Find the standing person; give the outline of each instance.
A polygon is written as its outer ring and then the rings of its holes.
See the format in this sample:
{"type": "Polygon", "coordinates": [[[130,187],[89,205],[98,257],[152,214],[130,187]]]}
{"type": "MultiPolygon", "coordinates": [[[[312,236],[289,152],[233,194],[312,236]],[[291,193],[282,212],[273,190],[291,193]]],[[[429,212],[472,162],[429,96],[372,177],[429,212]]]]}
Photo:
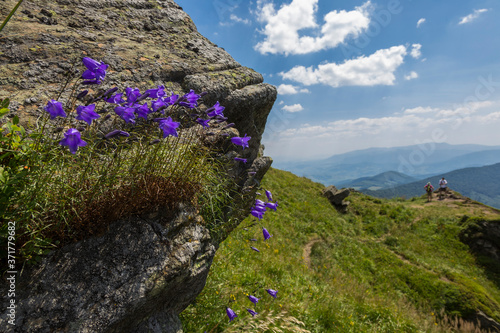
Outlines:
{"type": "Polygon", "coordinates": [[[432,200],[432,194],[434,189],[430,182],[428,182],[424,187],[426,191],[428,200],[428,202],[431,202],[432,200]]]}
{"type": "Polygon", "coordinates": [[[439,182],[439,187],[440,185],[439,191],[439,195],[441,199],[445,192],[446,194],[447,192],[447,182],[445,178],[443,176],[442,178],[439,182]]]}

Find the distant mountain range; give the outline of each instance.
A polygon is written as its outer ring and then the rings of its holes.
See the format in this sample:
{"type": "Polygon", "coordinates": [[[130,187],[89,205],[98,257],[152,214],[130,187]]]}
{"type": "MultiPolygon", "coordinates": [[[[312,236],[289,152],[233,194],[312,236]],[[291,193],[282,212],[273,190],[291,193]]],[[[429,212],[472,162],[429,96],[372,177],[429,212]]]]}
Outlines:
{"type": "MultiPolygon", "coordinates": [[[[500,146],[470,145],[458,145],[428,143],[418,145],[388,148],[371,148],[332,156],[326,159],[313,161],[280,163],[276,161],[273,166],[285,170],[290,171],[297,175],[306,177],[326,185],[334,185],[338,187],[350,181],[365,177],[387,177],[381,174],[391,171],[397,171],[400,175],[387,175],[388,179],[407,176],[419,179],[434,175],[444,174],[453,170],[471,167],[479,167],[500,162],[500,146]]],[[[394,180],[396,185],[400,180],[394,180]]],[[[364,180],[367,185],[369,180],[364,180]]]]}
{"type": "Polygon", "coordinates": [[[353,180],[349,180],[340,182],[335,185],[338,188],[353,188],[357,190],[363,190],[367,189],[372,190],[376,190],[395,187],[399,185],[407,184],[413,182],[418,181],[418,179],[395,171],[388,171],[372,177],[364,177],[357,179],[353,180]]]}
{"type": "Polygon", "coordinates": [[[441,175],[430,177],[406,184],[400,185],[390,188],[375,190],[362,190],[363,193],[373,196],[383,198],[404,197],[409,198],[425,194],[424,185],[429,181],[436,189],[438,186],[438,182],[443,176],[448,182],[448,187],[472,199],[496,208],[500,208],[500,162],[489,166],[466,168],[452,171],[441,175]]]}

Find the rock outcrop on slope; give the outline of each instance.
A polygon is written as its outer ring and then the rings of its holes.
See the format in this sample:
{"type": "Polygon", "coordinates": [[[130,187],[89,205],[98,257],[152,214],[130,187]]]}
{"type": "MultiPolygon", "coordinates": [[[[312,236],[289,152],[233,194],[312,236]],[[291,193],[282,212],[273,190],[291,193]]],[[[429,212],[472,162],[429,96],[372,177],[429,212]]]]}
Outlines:
{"type": "MultiPolygon", "coordinates": [[[[26,0],[0,35],[0,98],[10,98],[12,111],[25,123],[34,121],[47,101],[57,97],[69,73],[75,74],[73,67],[84,55],[111,65],[102,89],[136,87],[142,91],[160,85],[179,93],[207,91],[204,108],[218,101],[226,107],[224,113],[241,134],[251,136],[250,148],[243,151],[248,163],[233,170],[232,174],[240,185],[232,203],[227,208],[227,219],[234,221],[216,240],[211,237],[196,209],[187,203],[179,206],[175,212],[162,210],[141,216],[130,217],[111,224],[105,234],[68,245],[52,253],[37,266],[24,271],[16,283],[16,327],[7,325],[7,311],[0,314],[0,332],[7,332],[11,329],[16,332],[181,332],[178,314],[190,304],[204,287],[207,275],[218,244],[248,213],[255,196],[250,189],[259,183],[272,162],[270,158],[259,155],[260,143],[268,115],[278,94],[273,86],[264,83],[260,74],[237,63],[229,54],[200,35],[190,17],[173,0],[26,0]],[[241,193],[247,193],[243,201],[241,193]]],[[[4,18],[18,0],[2,1],[0,14],[4,18]]],[[[6,295],[6,283],[0,286],[1,295],[6,295]]],[[[6,309],[6,299],[2,299],[2,309],[6,309]]],[[[70,92],[64,92],[61,99],[67,98],[70,92]]]]}

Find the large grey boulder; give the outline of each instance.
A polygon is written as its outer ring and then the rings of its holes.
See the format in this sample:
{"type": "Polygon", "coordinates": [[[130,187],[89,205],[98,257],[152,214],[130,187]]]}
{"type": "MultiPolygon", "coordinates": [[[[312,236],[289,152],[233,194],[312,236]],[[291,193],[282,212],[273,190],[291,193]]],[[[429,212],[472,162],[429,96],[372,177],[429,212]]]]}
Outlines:
{"type": "MultiPolygon", "coordinates": [[[[182,332],[178,314],[192,302],[203,288],[214,255],[219,243],[248,215],[255,198],[255,190],[272,163],[271,158],[259,155],[260,143],[269,113],[277,96],[276,88],[263,82],[262,76],[253,70],[240,65],[226,52],[199,34],[190,17],[172,0],[26,0],[2,32],[0,40],[0,98],[11,98],[11,112],[20,116],[22,124],[35,121],[48,100],[56,98],[69,73],[77,75],[71,68],[85,56],[104,61],[110,68],[102,89],[136,87],[143,91],[160,84],[177,93],[186,93],[190,89],[206,92],[204,109],[217,101],[226,108],[224,113],[236,126],[235,134],[251,136],[250,148],[243,151],[247,164],[236,164],[227,172],[237,185],[233,192],[233,200],[225,210],[226,221],[233,223],[214,235],[194,207],[187,202],[173,210],[162,209],[145,215],[126,218],[111,224],[105,233],[66,246],[53,252],[38,265],[26,269],[16,280],[16,327],[7,325],[7,297],[1,299],[0,332],[182,332]]],[[[208,138],[224,158],[235,156],[221,132],[208,138]]],[[[4,0],[0,6],[0,16],[5,18],[18,0],[4,0]]],[[[7,284],[1,284],[0,293],[7,296],[7,284]]],[[[68,89],[60,98],[68,99],[68,89]]]]}

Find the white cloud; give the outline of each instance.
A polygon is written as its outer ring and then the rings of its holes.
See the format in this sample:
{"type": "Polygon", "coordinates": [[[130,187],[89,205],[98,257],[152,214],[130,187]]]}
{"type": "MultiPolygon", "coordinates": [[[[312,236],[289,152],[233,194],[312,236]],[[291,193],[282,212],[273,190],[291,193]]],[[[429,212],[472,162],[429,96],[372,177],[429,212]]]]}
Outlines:
{"type": "Polygon", "coordinates": [[[230,16],[230,20],[237,23],[242,23],[246,25],[248,25],[252,22],[251,21],[247,19],[243,19],[234,14],[231,14],[230,16]]]}
{"type": "Polygon", "coordinates": [[[309,93],[311,92],[307,89],[300,89],[294,85],[282,84],[276,89],[278,89],[278,93],[282,95],[291,95],[301,93],[309,93]]]}
{"type": "Polygon", "coordinates": [[[257,13],[259,21],[265,23],[265,28],[261,31],[265,38],[255,46],[256,50],[263,54],[269,53],[276,54],[305,54],[336,47],[350,37],[355,38],[369,27],[370,19],[371,2],[369,1],[351,11],[335,10],[328,13],[324,16],[324,22],[322,26],[318,25],[315,18],[318,8],[318,0],[293,0],[290,4],[281,6],[279,10],[276,10],[273,3],[266,2],[259,0],[257,13]],[[298,32],[304,29],[315,29],[311,35],[300,36],[298,32]]]}
{"type": "Polygon", "coordinates": [[[298,104],[293,104],[295,105],[284,105],[286,106],[282,107],[282,110],[293,113],[303,111],[303,109],[302,105],[298,104]]]}
{"type": "Polygon", "coordinates": [[[419,77],[418,75],[419,74],[414,71],[411,72],[407,75],[404,76],[405,80],[410,80],[415,79],[419,77]]]}
{"type": "Polygon", "coordinates": [[[406,110],[402,113],[381,117],[364,117],[353,119],[339,120],[320,124],[303,124],[299,127],[291,128],[275,133],[264,142],[268,154],[273,157],[288,159],[298,156],[304,159],[315,158],[324,158],[333,154],[372,147],[388,147],[410,145],[433,140],[433,133],[439,133],[438,137],[451,144],[472,143],[493,145],[499,143],[498,128],[500,121],[499,102],[483,101],[444,108],[421,106],[406,110]]]}
{"type": "Polygon", "coordinates": [[[413,58],[418,59],[421,57],[422,53],[421,54],[421,49],[422,45],[420,44],[414,44],[412,45],[412,49],[410,53],[410,54],[413,58]]]}
{"type": "Polygon", "coordinates": [[[286,72],[279,73],[284,79],[292,80],[307,85],[320,84],[329,85],[333,87],[346,86],[363,86],[386,85],[393,85],[395,80],[394,71],[404,62],[404,58],[407,53],[406,47],[402,45],[392,47],[388,49],[382,49],[367,57],[363,56],[355,59],[347,60],[341,64],[331,63],[321,64],[315,69],[312,67],[297,66],[286,72]]]}
{"type": "Polygon", "coordinates": [[[488,9],[475,9],[474,12],[464,17],[462,17],[459,23],[460,25],[463,24],[469,23],[473,21],[479,17],[480,15],[481,14],[488,11],[488,9]]]}
{"type": "Polygon", "coordinates": [[[426,19],[424,18],[420,18],[417,23],[417,28],[419,28],[422,24],[426,22],[426,19]]]}

